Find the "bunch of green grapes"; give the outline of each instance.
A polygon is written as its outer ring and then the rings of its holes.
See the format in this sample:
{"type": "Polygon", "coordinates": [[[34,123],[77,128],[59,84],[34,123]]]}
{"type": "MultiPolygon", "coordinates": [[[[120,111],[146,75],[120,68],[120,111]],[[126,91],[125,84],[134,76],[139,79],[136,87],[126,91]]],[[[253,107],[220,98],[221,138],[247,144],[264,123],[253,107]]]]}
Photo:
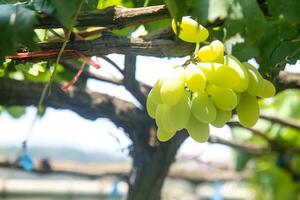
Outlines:
{"type": "MultiPolygon", "coordinates": [[[[208,140],[209,136],[209,124],[219,128],[223,127],[232,118],[232,111],[235,109],[241,124],[246,127],[251,127],[256,124],[259,117],[259,111],[258,98],[266,98],[274,96],[276,91],[274,85],[269,81],[263,78],[256,68],[248,62],[241,63],[238,59],[231,55],[224,55],[224,44],[216,39],[209,44],[203,46],[195,52],[188,64],[181,66],[174,67],[162,78],[157,81],[147,97],[147,109],[149,116],[155,120],[158,127],[157,132],[157,138],[161,141],[166,141],[172,138],[176,132],[182,129],[186,129],[191,137],[198,142],[204,142],[208,140]]],[[[177,24],[173,21],[172,24],[173,31],[177,34],[179,38],[187,42],[198,43],[205,41],[209,35],[207,29],[188,17],[183,17],[181,23],[177,24]]]]}

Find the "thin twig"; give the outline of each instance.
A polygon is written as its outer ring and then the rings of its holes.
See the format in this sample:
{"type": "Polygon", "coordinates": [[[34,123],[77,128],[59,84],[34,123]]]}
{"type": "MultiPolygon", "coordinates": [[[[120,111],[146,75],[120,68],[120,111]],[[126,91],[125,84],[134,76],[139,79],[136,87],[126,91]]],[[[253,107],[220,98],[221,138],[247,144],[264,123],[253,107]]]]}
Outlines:
{"type": "Polygon", "coordinates": [[[280,124],[286,126],[298,129],[300,129],[300,121],[295,119],[287,118],[282,118],[275,115],[271,115],[262,113],[261,115],[260,113],[260,118],[264,119],[268,121],[272,121],[271,122],[280,124]]]}
{"type": "Polygon", "coordinates": [[[113,66],[123,75],[124,71],[120,68],[118,64],[117,64],[112,60],[106,56],[98,56],[100,57],[109,63],[113,66]]]}

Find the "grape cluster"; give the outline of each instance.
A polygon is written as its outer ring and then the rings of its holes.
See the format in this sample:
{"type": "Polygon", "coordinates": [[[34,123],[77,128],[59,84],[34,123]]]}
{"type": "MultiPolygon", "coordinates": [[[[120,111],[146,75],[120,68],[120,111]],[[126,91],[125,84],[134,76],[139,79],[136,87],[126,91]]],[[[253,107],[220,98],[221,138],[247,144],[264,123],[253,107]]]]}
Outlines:
{"type": "MultiPolygon", "coordinates": [[[[263,78],[256,68],[248,62],[241,63],[238,59],[231,55],[224,55],[224,46],[221,41],[215,40],[208,45],[202,46],[193,56],[189,63],[182,66],[175,67],[155,83],[147,98],[147,109],[149,116],[155,119],[158,127],[157,134],[157,138],[161,141],[166,141],[173,137],[177,131],[185,128],[193,139],[198,142],[204,142],[208,140],[209,136],[209,124],[219,128],[224,126],[232,117],[232,111],[236,109],[239,121],[244,127],[251,127],[256,124],[259,117],[259,107],[257,97],[262,98],[272,97],[275,93],[275,87],[271,82],[263,78]]],[[[179,25],[172,22],[172,28],[179,38],[188,42],[198,43],[207,39],[209,32],[195,21],[188,17],[184,17],[179,25]]]]}

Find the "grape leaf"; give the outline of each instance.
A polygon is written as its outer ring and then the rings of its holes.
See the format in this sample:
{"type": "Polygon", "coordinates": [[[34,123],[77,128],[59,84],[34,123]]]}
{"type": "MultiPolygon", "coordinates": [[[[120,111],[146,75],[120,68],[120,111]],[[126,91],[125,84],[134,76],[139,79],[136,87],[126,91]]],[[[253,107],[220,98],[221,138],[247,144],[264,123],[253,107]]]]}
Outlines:
{"type": "Polygon", "coordinates": [[[45,72],[46,66],[46,62],[34,63],[30,63],[28,62],[24,64],[19,64],[15,66],[17,70],[27,73],[33,76],[38,76],[40,72],[45,72]]]}
{"type": "Polygon", "coordinates": [[[227,16],[228,12],[228,8],[232,0],[193,0],[192,3],[194,11],[194,12],[197,17],[198,22],[202,24],[206,24],[208,22],[212,22],[219,18],[219,19],[223,19],[227,16]]]}
{"type": "Polygon", "coordinates": [[[107,7],[117,5],[125,7],[130,8],[134,7],[134,5],[132,1],[116,0],[99,0],[97,7],[99,9],[103,9],[107,7]]]}
{"type": "Polygon", "coordinates": [[[75,20],[74,16],[81,2],[81,0],[64,1],[58,0],[50,0],[50,1],[53,5],[55,8],[55,10],[53,14],[59,21],[61,24],[68,28],[69,28],[73,27],[76,23],[76,18],[75,20]]]}
{"type": "Polygon", "coordinates": [[[35,12],[29,9],[21,4],[11,5],[13,4],[7,4],[5,5],[0,5],[0,30],[1,28],[0,35],[0,56],[16,54],[17,47],[21,46],[25,46],[31,49],[35,49],[36,47],[35,38],[35,34],[33,28],[33,26],[36,20],[35,12]]]}
{"type": "Polygon", "coordinates": [[[180,21],[183,15],[186,13],[187,9],[187,5],[185,0],[165,0],[165,2],[167,5],[169,11],[172,17],[173,18],[177,21],[180,21]]]}
{"type": "Polygon", "coordinates": [[[281,20],[284,20],[290,23],[295,24],[300,24],[300,17],[299,13],[300,9],[300,1],[298,0],[268,0],[268,7],[271,14],[281,20]]]}
{"type": "Polygon", "coordinates": [[[263,34],[265,29],[266,23],[264,15],[258,5],[256,0],[240,0],[243,14],[247,37],[247,38],[251,44],[257,41],[263,34]]]}

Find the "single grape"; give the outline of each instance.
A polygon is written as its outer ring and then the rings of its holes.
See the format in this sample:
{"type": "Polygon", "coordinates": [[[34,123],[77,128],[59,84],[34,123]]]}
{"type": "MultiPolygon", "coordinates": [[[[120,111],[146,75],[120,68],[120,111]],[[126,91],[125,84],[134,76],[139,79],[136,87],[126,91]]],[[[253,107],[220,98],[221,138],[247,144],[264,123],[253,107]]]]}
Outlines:
{"type": "Polygon", "coordinates": [[[186,126],[190,116],[191,110],[190,106],[189,97],[190,93],[186,91],[185,91],[182,98],[181,99],[176,105],[170,107],[168,112],[169,122],[177,130],[183,129],[186,126]]]}
{"type": "Polygon", "coordinates": [[[208,45],[204,45],[206,46],[201,47],[197,53],[197,56],[199,60],[206,62],[211,62],[215,60],[217,56],[217,55],[212,46],[208,45]]]}
{"type": "Polygon", "coordinates": [[[214,40],[210,45],[216,53],[216,57],[214,61],[215,62],[223,64],[224,62],[224,44],[218,40],[214,40]]]}
{"type": "Polygon", "coordinates": [[[232,113],[231,111],[225,111],[218,109],[217,108],[217,113],[215,121],[214,121],[211,123],[214,127],[221,128],[231,119],[232,113]]]}
{"type": "Polygon", "coordinates": [[[150,91],[147,98],[146,104],[146,108],[148,113],[150,117],[154,119],[155,117],[155,116],[157,105],[162,103],[160,95],[161,80],[158,80],[150,91]]]}
{"type": "Polygon", "coordinates": [[[232,88],[241,82],[239,75],[233,68],[229,67],[226,65],[220,65],[215,68],[215,72],[213,80],[211,82],[216,85],[221,87],[228,88],[232,88]]]}
{"type": "Polygon", "coordinates": [[[216,69],[219,65],[220,66],[222,65],[218,63],[208,62],[199,62],[197,66],[204,74],[206,78],[207,83],[208,82],[212,82],[214,80],[215,72],[215,67],[216,69]]]}
{"type": "Polygon", "coordinates": [[[208,84],[206,89],[215,106],[220,109],[226,111],[230,111],[234,109],[237,105],[237,97],[235,93],[232,89],[227,88],[223,88],[212,84],[208,84]]]}
{"type": "Polygon", "coordinates": [[[165,142],[171,139],[176,133],[177,132],[172,132],[166,131],[162,129],[159,127],[158,126],[157,133],[157,139],[162,142],[165,142]]]}
{"type": "Polygon", "coordinates": [[[247,62],[244,62],[243,65],[247,68],[249,76],[249,86],[247,90],[248,93],[253,96],[257,96],[261,93],[263,92],[263,78],[256,68],[254,66],[247,62]]]}
{"type": "Polygon", "coordinates": [[[259,117],[259,108],[258,101],[256,97],[255,97],[245,92],[241,94],[241,98],[240,102],[237,107],[236,111],[240,122],[243,126],[249,128],[255,125],[259,117]]]}
{"type": "Polygon", "coordinates": [[[208,96],[206,92],[197,92],[199,93],[194,93],[194,98],[193,96],[192,102],[191,111],[195,118],[199,121],[205,123],[209,123],[215,120],[216,116],[216,109],[212,101],[208,96]]]}
{"type": "Polygon", "coordinates": [[[215,62],[223,64],[224,57],[223,59],[224,53],[224,47],[223,43],[218,40],[216,40],[212,42],[211,41],[210,45],[206,45],[199,49],[199,50],[197,53],[198,60],[206,62],[215,62]]]}
{"type": "Polygon", "coordinates": [[[206,85],[206,79],[204,74],[197,66],[193,64],[189,64],[185,69],[185,81],[187,85],[188,88],[193,92],[203,91],[205,89],[206,85]]]}
{"type": "Polygon", "coordinates": [[[263,90],[258,94],[259,97],[266,98],[273,97],[275,95],[276,91],[276,89],[272,82],[269,81],[265,79],[263,79],[262,86],[263,90]]]}
{"type": "Polygon", "coordinates": [[[198,67],[202,70],[206,78],[207,82],[212,83],[219,86],[229,88],[231,88],[235,86],[240,82],[240,78],[238,73],[233,69],[232,68],[225,65],[219,63],[209,62],[200,62],[199,64],[198,62],[198,67]]]}
{"type": "Polygon", "coordinates": [[[197,142],[202,143],[207,141],[209,137],[209,131],[210,133],[209,126],[207,123],[203,123],[199,121],[193,116],[191,114],[191,116],[187,125],[187,130],[192,139],[193,139],[197,142]]]}
{"type": "Polygon", "coordinates": [[[157,104],[154,103],[148,95],[148,97],[146,103],[146,107],[148,115],[152,118],[154,119],[156,114],[157,104]]]}
{"type": "Polygon", "coordinates": [[[209,33],[207,29],[201,25],[199,24],[194,20],[187,16],[185,17],[183,17],[181,23],[179,22],[177,22],[177,26],[179,27],[176,27],[176,23],[174,19],[172,22],[172,28],[175,34],[177,34],[180,39],[191,43],[199,43],[207,39],[209,35],[209,33]],[[179,30],[179,34],[178,32],[179,30]]]}
{"type": "Polygon", "coordinates": [[[246,91],[249,85],[249,76],[246,68],[240,63],[238,59],[231,55],[225,55],[224,58],[224,65],[226,65],[233,69],[238,73],[239,77],[240,80],[238,84],[235,85],[232,89],[237,92],[241,92],[246,91]]]}
{"type": "Polygon", "coordinates": [[[171,70],[164,78],[161,85],[160,94],[162,102],[170,106],[177,104],[181,98],[184,92],[184,87],[185,81],[184,76],[185,72],[183,68],[182,67],[178,67],[176,68],[171,70]]]}
{"type": "Polygon", "coordinates": [[[176,132],[177,130],[175,126],[174,128],[174,124],[171,124],[169,120],[169,113],[170,107],[168,105],[162,104],[160,104],[157,106],[155,118],[157,126],[163,130],[170,132],[176,132]]]}

